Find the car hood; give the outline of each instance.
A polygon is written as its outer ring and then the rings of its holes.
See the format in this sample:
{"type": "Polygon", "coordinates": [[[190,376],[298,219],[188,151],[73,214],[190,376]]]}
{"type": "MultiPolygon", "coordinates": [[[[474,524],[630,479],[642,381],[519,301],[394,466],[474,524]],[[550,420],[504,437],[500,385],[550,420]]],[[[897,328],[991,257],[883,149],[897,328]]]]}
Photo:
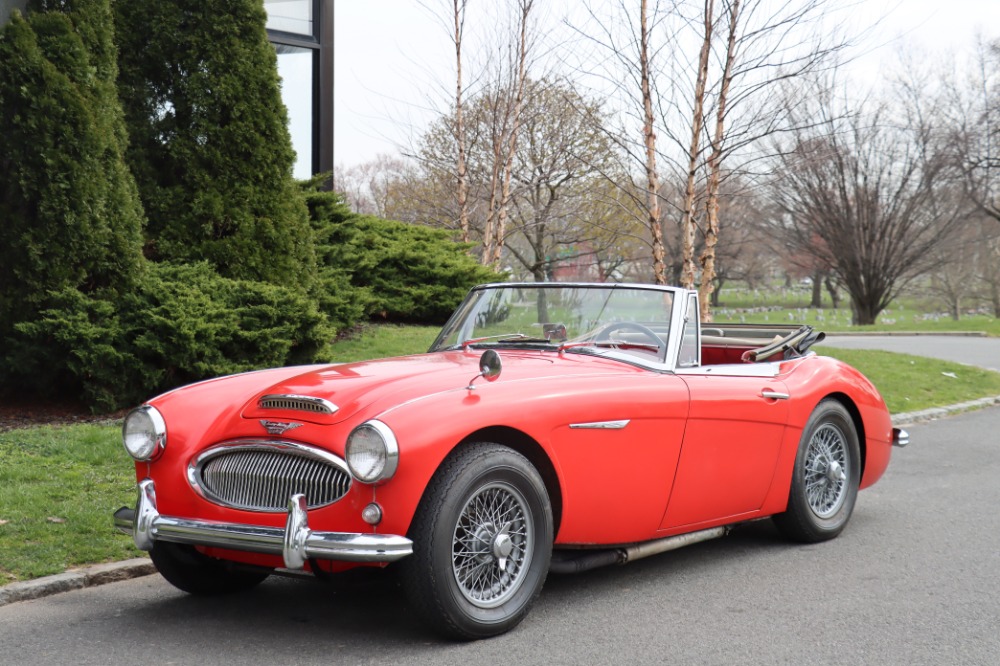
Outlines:
{"type": "MultiPolygon", "coordinates": [[[[478,376],[481,350],[467,350],[428,354],[309,368],[307,372],[273,383],[259,391],[244,405],[242,416],[247,419],[288,418],[320,424],[335,424],[351,418],[363,410],[370,411],[369,418],[396,405],[446,391],[465,390],[471,381],[481,388],[488,381],[478,376]],[[289,409],[261,408],[261,398],[274,395],[319,398],[335,405],[334,413],[316,413],[299,408],[289,409]]],[[[564,378],[570,375],[602,375],[642,372],[637,368],[615,361],[582,354],[560,354],[548,351],[504,350],[501,354],[503,369],[497,382],[536,380],[551,376],[564,378]]]]}

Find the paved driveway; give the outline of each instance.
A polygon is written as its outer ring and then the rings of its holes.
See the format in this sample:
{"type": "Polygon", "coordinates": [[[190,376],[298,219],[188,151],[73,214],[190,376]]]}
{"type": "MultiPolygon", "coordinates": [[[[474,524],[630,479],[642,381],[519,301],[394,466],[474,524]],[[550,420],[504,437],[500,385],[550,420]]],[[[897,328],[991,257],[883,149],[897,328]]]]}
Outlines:
{"type": "Polygon", "coordinates": [[[962,363],[1000,372],[1000,338],[992,338],[968,336],[926,335],[912,336],[871,336],[867,335],[841,336],[832,335],[826,338],[820,345],[852,349],[870,349],[904,353],[962,363]]]}

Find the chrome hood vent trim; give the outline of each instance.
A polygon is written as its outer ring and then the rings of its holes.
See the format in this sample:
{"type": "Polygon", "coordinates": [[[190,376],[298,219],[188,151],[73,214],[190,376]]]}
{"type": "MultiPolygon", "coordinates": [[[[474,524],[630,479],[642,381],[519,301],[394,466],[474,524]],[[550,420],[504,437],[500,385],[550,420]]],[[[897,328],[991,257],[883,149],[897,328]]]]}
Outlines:
{"type": "Polygon", "coordinates": [[[187,469],[188,481],[198,494],[216,504],[236,509],[264,512],[287,512],[289,498],[296,494],[304,494],[308,510],[326,506],[339,500],[350,490],[352,478],[345,462],[339,457],[320,449],[292,442],[267,440],[245,439],[227,442],[204,451],[191,462],[187,469]]]}
{"type": "Polygon", "coordinates": [[[320,398],[309,396],[290,394],[270,394],[259,398],[258,407],[262,409],[268,409],[309,412],[319,414],[332,414],[338,411],[339,407],[330,401],[320,398]]]}

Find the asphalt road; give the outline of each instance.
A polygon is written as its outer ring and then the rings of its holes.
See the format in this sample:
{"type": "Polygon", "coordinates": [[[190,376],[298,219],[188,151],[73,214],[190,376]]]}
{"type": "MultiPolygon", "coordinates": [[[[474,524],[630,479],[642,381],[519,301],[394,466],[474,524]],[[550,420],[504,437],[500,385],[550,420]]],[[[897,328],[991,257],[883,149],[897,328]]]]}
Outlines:
{"type": "Polygon", "coordinates": [[[1000,446],[992,433],[1000,432],[1000,407],[911,427],[912,446],[896,451],[888,472],[877,485],[862,492],[849,527],[836,541],[806,547],[782,542],[768,521],[741,527],[728,537],[630,564],[574,576],[551,576],[532,614],[515,631],[491,640],[465,644],[442,642],[423,630],[389,576],[349,576],[333,585],[273,578],[249,594],[219,599],[189,598],[153,576],[0,607],[0,664],[44,664],[462,664],[832,664],[984,664],[1000,664],[1000,482],[1000,446]]]}
{"type": "Polygon", "coordinates": [[[915,336],[879,336],[857,335],[855,336],[829,336],[819,344],[852,349],[872,349],[904,353],[934,358],[972,365],[1000,372],[1000,338],[964,336],[923,335],[915,336]]]}

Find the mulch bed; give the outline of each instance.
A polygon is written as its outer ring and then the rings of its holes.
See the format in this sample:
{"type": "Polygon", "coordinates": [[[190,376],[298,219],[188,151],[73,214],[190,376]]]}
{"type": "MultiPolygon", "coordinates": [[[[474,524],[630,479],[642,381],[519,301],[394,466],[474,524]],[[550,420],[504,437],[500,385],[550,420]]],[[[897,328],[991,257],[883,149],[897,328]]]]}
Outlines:
{"type": "Polygon", "coordinates": [[[82,423],[110,423],[124,417],[125,411],[95,415],[81,405],[67,404],[40,404],[36,402],[25,402],[2,400],[0,404],[0,432],[21,428],[45,425],[68,425],[82,423]]]}

